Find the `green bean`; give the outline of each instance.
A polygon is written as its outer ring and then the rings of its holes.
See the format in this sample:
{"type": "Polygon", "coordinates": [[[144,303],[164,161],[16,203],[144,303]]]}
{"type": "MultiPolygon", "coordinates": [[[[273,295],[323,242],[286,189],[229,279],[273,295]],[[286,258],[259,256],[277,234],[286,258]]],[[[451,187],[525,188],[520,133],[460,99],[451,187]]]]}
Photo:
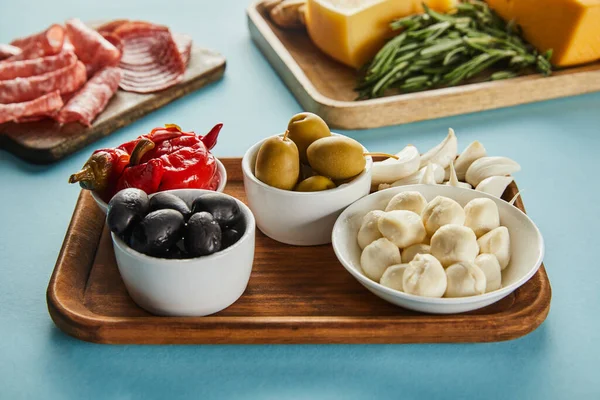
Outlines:
{"type": "Polygon", "coordinates": [[[457,5],[456,9],[447,14],[438,13],[424,5],[424,14],[410,16],[393,21],[390,25],[391,30],[402,32],[387,42],[370,63],[362,67],[364,72],[356,88],[360,99],[366,99],[385,95],[388,89],[395,88],[401,91],[417,91],[431,88],[453,86],[475,77],[492,68],[498,70],[490,75],[489,79],[494,80],[506,79],[525,73],[533,68],[545,75],[551,74],[552,68],[550,61],[552,54],[551,50],[541,54],[520,37],[521,33],[520,27],[512,21],[507,23],[494,13],[483,0],[465,0],[457,5]]]}

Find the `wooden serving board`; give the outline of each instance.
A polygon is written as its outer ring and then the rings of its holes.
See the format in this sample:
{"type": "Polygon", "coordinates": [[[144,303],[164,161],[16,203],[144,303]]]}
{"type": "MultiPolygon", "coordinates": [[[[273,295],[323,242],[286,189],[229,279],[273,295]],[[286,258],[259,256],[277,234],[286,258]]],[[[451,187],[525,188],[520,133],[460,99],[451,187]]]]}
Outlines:
{"type": "MultiPolygon", "coordinates": [[[[248,287],[240,299],[227,309],[208,317],[161,317],[152,315],[137,306],[129,296],[118,271],[108,230],[104,225],[104,216],[87,190],[81,192],[47,291],[47,302],[51,317],[60,329],[77,338],[91,342],[120,344],[229,343],[414,343],[437,342],[487,342],[514,339],[535,330],[546,318],[550,307],[551,287],[543,265],[526,284],[501,301],[478,311],[454,315],[429,315],[406,310],[389,304],[369,292],[352,277],[336,259],[331,245],[312,247],[297,247],[281,244],[265,236],[257,230],[255,259],[248,287]]],[[[224,191],[246,202],[242,179],[241,159],[222,159],[230,179],[224,191]]],[[[509,200],[518,191],[516,185],[511,184],[504,195],[509,200]]],[[[520,198],[515,205],[524,210],[520,198]]]]}
{"type": "Polygon", "coordinates": [[[226,66],[225,58],[220,54],[210,50],[194,47],[192,51],[189,64],[182,82],[177,85],[156,93],[140,94],[118,90],[105,109],[97,118],[91,127],[86,127],[76,122],[63,125],[51,120],[45,120],[27,123],[10,123],[0,124],[0,147],[32,163],[44,164],[56,161],[70,154],[157,109],[222,77],[226,66]]]}
{"type": "Polygon", "coordinates": [[[473,83],[460,86],[392,96],[375,99],[356,101],[357,93],[353,90],[357,83],[358,72],[329,58],[316,47],[304,29],[288,30],[280,29],[270,21],[259,0],[247,9],[248,23],[251,37],[305,110],[319,114],[332,128],[349,129],[362,129],[393,125],[468,113],[581,94],[600,90],[600,63],[558,71],[549,77],[531,75],[501,81],[473,83]]]}

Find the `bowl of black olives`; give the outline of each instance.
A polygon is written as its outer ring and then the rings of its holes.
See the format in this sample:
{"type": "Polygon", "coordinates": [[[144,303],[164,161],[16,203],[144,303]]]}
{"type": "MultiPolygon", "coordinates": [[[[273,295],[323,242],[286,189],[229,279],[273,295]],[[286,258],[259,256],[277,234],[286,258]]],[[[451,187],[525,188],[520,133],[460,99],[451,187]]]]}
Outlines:
{"type": "MultiPolygon", "coordinates": [[[[217,188],[214,190],[217,192],[223,192],[225,187],[227,183],[227,172],[225,167],[221,161],[217,157],[215,159],[217,166],[217,173],[219,177],[219,182],[217,188]]],[[[91,190],[90,192],[95,201],[100,209],[105,213],[107,213],[108,205],[102,198],[100,194],[95,191],[91,190]]]]}
{"type": "Polygon", "coordinates": [[[249,279],[253,263],[255,239],[255,219],[249,208],[238,199],[223,193],[199,189],[183,189],[160,192],[149,196],[140,189],[129,188],[120,191],[108,202],[107,223],[111,233],[118,269],[132,299],[141,307],[154,314],[174,316],[202,316],[215,313],[231,305],[243,294],[249,279]]]}

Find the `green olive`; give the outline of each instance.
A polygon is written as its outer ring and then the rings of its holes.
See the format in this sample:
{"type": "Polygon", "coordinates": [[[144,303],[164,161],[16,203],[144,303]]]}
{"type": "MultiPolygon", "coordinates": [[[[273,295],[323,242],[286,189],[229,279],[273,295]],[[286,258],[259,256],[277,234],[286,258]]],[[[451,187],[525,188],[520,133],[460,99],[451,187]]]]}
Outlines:
{"type": "Polygon", "coordinates": [[[304,163],[308,163],[306,152],[307,148],[315,141],[321,138],[331,136],[330,129],[322,118],[315,114],[307,112],[305,112],[294,115],[288,123],[289,138],[297,145],[301,161],[304,163]]]}
{"type": "Polygon", "coordinates": [[[337,187],[342,185],[345,184],[352,182],[356,177],[357,176],[352,176],[352,177],[344,179],[338,179],[333,181],[336,186],[337,187]]]}
{"type": "Polygon", "coordinates": [[[301,181],[313,176],[317,175],[313,170],[308,164],[301,163],[300,168],[300,175],[299,180],[301,181]]]}
{"type": "Polygon", "coordinates": [[[322,176],[312,176],[302,181],[296,186],[295,190],[301,192],[311,192],[322,191],[332,189],[336,187],[336,186],[332,180],[326,177],[322,176]]]}
{"type": "Polygon", "coordinates": [[[298,149],[294,142],[287,138],[287,131],[284,137],[276,136],[266,139],[261,146],[258,152],[255,165],[255,177],[267,185],[284,190],[292,190],[298,181],[300,170],[300,165],[298,149]]]}
{"type": "Polygon", "coordinates": [[[361,144],[355,140],[344,136],[330,136],[317,140],[308,147],[307,151],[308,161],[313,170],[320,175],[326,176],[334,180],[344,180],[355,176],[361,173],[364,169],[366,164],[365,151],[361,144]]]}

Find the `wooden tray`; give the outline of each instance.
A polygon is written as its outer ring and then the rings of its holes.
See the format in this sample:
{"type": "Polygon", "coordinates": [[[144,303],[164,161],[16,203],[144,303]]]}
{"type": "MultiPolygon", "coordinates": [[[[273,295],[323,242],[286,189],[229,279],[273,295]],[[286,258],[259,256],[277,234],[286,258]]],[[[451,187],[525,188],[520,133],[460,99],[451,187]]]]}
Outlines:
{"type": "Polygon", "coordinates": [[[259,2],[248,7],[247,12],[250,35],[269,62],[292,92],[304,109],[320,115],[332,128],[351,129],[364,129],[412,122],[516,105],[591,92],[600,90],[600,63],[564,70],[546,78],[536,75],[527,76],[501,81],[476,83],[455,87],[354,102],[357,95],[355,91],[357,72],[329,58],[314,45],[304,30],[281,30],[270,21],[259,2]]]}
{"type": "MultiPolygon", "coordinates": [[[[413,343],[436,342],[486,342],[513,339],[533,331],[545,320],[550,306],[551,288],[543,266],[528,282],[511,295],[497,303],[475,312],[453,315],[427,315],[398,308],[376,297],[359,284],[338,262],[330,245],[311,247],[295,247],[278,243],[257,231],[255,260],[248,288],[237,302],[225,310],[208,317],[156,317],[139,308],[130,298],[118,272],[109,233],[104,224],[104,216],[87,190],[81,192],[47,291],[47,299],[50,315],[58,327],[67,333],[82,340],[100,343],[221,343],[413,343]]],[[[222,159],[229,175],[226,192],[246,201],[242,180],[241,163],[239,159],[222,159]]],[[[504,195],[509,199],[518,191],[513,183],[504,195]]],[[[524,208],[519,199],[516,206],[524,208]]]]}
{"type": "Polygon", "coordinates": [[[71,123],[60,126],[56,121],[46,120],[29,123],[6,123],[0,125],[0,147],[30,162],[42,164],[56,161],[111,133],[116,130],[131,123],[152,111],[202,87],[222,77],[225,69],[225,60],[223,56],[213,51],[200,48],[193,48],[189,64],[184,79],[180,84],[156,93],[146,94],[140,94],[119,90],[104,110],[89,128],[77,123],[71,123]]]}

